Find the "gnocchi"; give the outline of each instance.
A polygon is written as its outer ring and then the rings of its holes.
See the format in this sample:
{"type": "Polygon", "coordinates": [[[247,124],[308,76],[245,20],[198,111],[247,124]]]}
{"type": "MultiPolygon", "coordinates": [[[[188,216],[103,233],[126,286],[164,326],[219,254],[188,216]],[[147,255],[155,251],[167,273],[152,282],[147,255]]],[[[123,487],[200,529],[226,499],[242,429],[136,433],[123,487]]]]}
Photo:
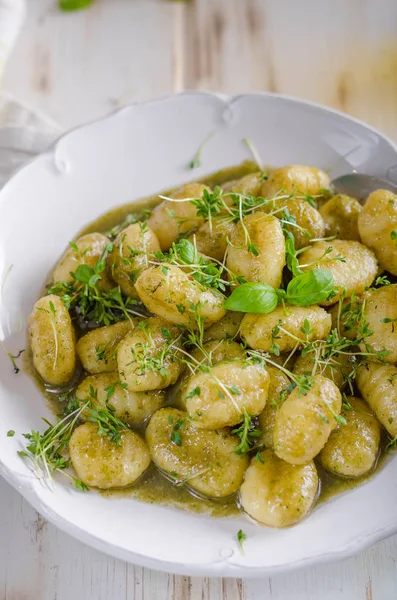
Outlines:
{"type": "Polygon", "coordinates": [[[190,377],[186,385],[186,408],[196,428],[215,429],[238,424],[245,412],[254,416],[261,413],[266,403],[269,385],[269,376],[266,370],[259,365],[248,365],[242,361],[235,361],[216,364],[209,373],[204,371],[190,377]]]}
{"type": "Polygon", "coordinates": [[[126,429],[120,434],[120,443],[116,444],[111,442],[108,437],[99,434],[96,424],[87,422],[79,426],[72,434],[69,444],[69,451],[72,464],[79,478],[85,485],[101,489],[120,488],[132,485],[144,472],[148,467],[151,460],[148,448],[143,439],[136,433],[126,429]]]}
{"type": "Polygon", "coordinates": [[[243,315],[242,313],[231,311],[227,311],[224,317],[212,325],[204,331],[203,341],[206,342],[213,340],[230,339],[237,339],[238,334],[243,315]]]}
{"type": "Polygon", "coordinates": [[[298,307],[292,306],[286,311],[281,307],[276,308],[271,314],[246,314],[242,320],[240,330],[243,339],[249,347],[262,351],[279,353],[291,351],[298,342],[306,340],[310,342],[316,339],[323,339],[331,330],[331,317],[325,310],[317,306],[305,307],[298,307]],[[305,321],[309,323],[309,332],[305,333],[305,321]]]}
{"type": "Polygon", "coordinates": [[[321,354],[321,350],[316,358],[313,353],[299,356],[293,368],[293,373],[297,375],[308,376],[312,375],[316,372],[331,380],[341,391],[355,372],[355,357],[341,353],[335,353],[331,361],[324,360],[324,356],[326,349],[321,354]]]}
{"type": "Polygon", "coordinates": [[[341,414],[346,422],[339,425],[332,431],[327,442],[319,455],[319,460],[325,469],[340,476],[353,478],[362,476],[371,471],[376,463],[378,455],[380,442],[380,426],[378,421],[367,404],[357,397],[348,397],[346,401],[346,408],[343,408],[341,414]]]}
{"type": "Polygon", "coordinates": [[[397,361],[397,284],[379,287],[367,295],[364,306],[363,315],[363,319],[366,326],[366,337],[360,347],[362,351],[366,351],[368,344],[372,353],[382,353],[381,357],[385,362],[395,364],[397,361]]]}
{"type": "Polygon", "coordinates": [[[335,236],[340,239],[345,240],[361,241],[358,225],[358,219],[362,209],[360,202],[356,199],[343,194],[339,194],[331,198],[322,205],[319,210],[324,222],[324,233],[326,237],[335,236]]]}
{"type": "MultiPolygon", "coordinates": [[[[96,232],[84,235],[80,237],[74,242],[70,244],[70,246],[57,265],[53,273],[53,282],[69,282],[73,281],[72,273],[74,273],[79,265],[86,265],[93,267],[98,262],[109,243],[109,239],[105,235],[96,232]]],[[[101,278],[98,283],[100,288],[107,290],[111,289],[115,285],[108,272],[105,270],[101,272],[101,278]]]]}
{"type": "Polygon", "coordinates": [[[249,195],[256,197],[260,195],[263,183],[263,174],[259,172],[248,174],[237,180],[230,182],[224,186],[224,191],[228,192],[232,192],[236,194],[249,195]]]}
{"type": "Polygon", "coordinates": [[[371,285],[377,275],[378,267],[376,258],[371,249],[356,241],[335,240],[331,242],[316,242],[301,254],[299,260],[301,269],[306,270],[319,268],[320,265],[332,273],[335,286],[339,290],[339,294],[335,294],[332,299],[321,303],[323,305],[333,304],[338,300],[340,292],[344,291],[345,297],[350,297],[354,294],[359,295],[363,293],[367,287],[371,285]]]}
{"type": "Polygon", "coordinates": [[[117,360],[120,379],[129,391],[141,392],[159,389],[163,389],[176,382],[183,369],[178,354],[178,350],[181,346],[179,330],[171,326],[167,322],[157,318],[151,318],[141,321],[140,325],[124,337],[117,348],[117,360]]]}
{"type": "Polygon", "coordinates": [[[318,493],[319,479],[314,462],[310,461],[302,465],[293,465],[278,458],[269,448],[260,453],[258,457],[253,458],[246,472],[240,493],[241,503],[245,512],[258,522],[271,527],[286,527],[297,523],[307,515],[313,506],[318,493]]]}
{"type": "Polygon", "coordinates": [[[283,167],[274,171],[264,183],[262,189],[262,196],[267,197],[272,197],[279,193],[315,196],[320,196],[330,187],[330,180],[328,175],[323,171],[314,167],[303,166],[299,165],[290,165],[292,166],[283,167]]]}
{"type": "Polygon", "coordinates": [[[236,226],[231,235],[227,254],[226,265],[229,270],[236,275],[245,277],[248,281],[260,281],[277,288],[280,286],[283,269],[285,265],[285,240],[279,220],[274,217],[259,211],[246,217],[236,226]]]}
{"type": "MultiPolygon", "coordinates": [[[[53,271],[47,293],[37,301],[29,318],[30,359],[45,394],[55,398],[59,420],[42,433],[32,432],[26,436],[41,445],[43,468],[57,475],[70,465],[69,477],[81,491],[89,487],[107,490],[129,487],[135,497],[178,505],[190,497],[194,509],[232,512],[238,508],[265,527],[288,527],[308,516],[321,492],[321,481],[342,489],[344,479],[360,482],[378,467],[383,428],[392,441],[397,438],[397,286],[388,277],[397,274],[397,197],[381,189],[369,196],[363,208],[356,198],[331,194],[329,176],[317,167],[294,165],[254,172],[254,163],[242,164],[162,195],[155,206],[153,197],[130,213],[128,205],[107,213],[72,242],[53,271]]],[[[23,456],[37,460],[30,441],[23,456]]]]}
{"type": "Polygon", "coordinates": [[[206,288],[192,278],[180,268],[175,266],[168,266],[164,267],[154,267],[143,272],[136,282],[136,288],[141,299],[149,311],[174,324],[197,328],[197,313],[204,322],[204,327],[207,328],[224,317],[226,312],[223,306],[224,298],[217,290],[206,288]]]}
{"type": "Polygon", "coordinates": [[[342,398],[339,390],[333,382],[320,375],[315,375],[310,389],[304,394],[300,394],[298,387],[292,391],[279,410],[276,417],[273,434],[274,450],[278,457],[294,465],[307,463],[319,453],[325,445],[331,433],[337,425],[337,418],[341,412],[342,398]]]}
{"type": "Polygon", "coordinates": [[[176,387],[174,398],[175,402],[179,408],[186,410],[186,403],[187,389],[191,375],[204,365],[210,367],[221,362],[247,358],[243,349],[239,344],[229,339],[222,339],[218,340],[213,340],[204,344],[201,348],[197,348],[191,352],[191,356],[193,363],[191,369],[186,369],[182,375],[176,387]]]}
{"type": "Polygon", "coordinates": [[[211,224],[207,221],[200,225],[194,233],[190,235],[188,239],[195,243],[199,252],[218,261],[223,261],[228,245],[228,240],[232,235],[236,226],[233,221],[228,221],[220,219],[212,219],[211,224]]]}
{"type": "Polygon", "coordinates": [[[266,448],[273,448],[273,432],[277,414],[283,402],[290,391],[290,381],[286,375],[280,370],[271,366],[267,366],[267,371],[269,375],[269,386],[268,395],[265,407],[258,417],[259,428],[262,434],[262,441],[266,448]]]}
{"type": "Polygon", "coordinates": [[[386,190],[377,190],[369,195],[361,212],[358,219],[358,227],[362,242],[374,251],[381,267],[394,275],[397,275],[397,247],[396,243],[397,217],[397,196],[386,190]]]}
{"type": "Polygon", "coordinates": [[[61,299],[54,295],[47,295],[37,301],[29,318],[29,341],[32,352],[34,366],[41,377],[46,383],[58,386],[66,385],[73,377],[76,367],[75,334],[70,316],[61,299]]]}
{"type": "MultiPolygon", "coordinates": [[[[110,405],[114,415],[129,425],[142,424],[158,409],[164,404],[165,398],[165,394],[163,390],[154,390],[142,392],[133,392],[126,389],[121,383],[117,372],[110,373],[106,372],[86,377],[78,386],[76,392],[77,399],[83,403],[89,402],[89,406],[97,410],[102,408],[107,409],[110,405]]],[[[88,407],[81,415],[82,420],[90,419],[91,413],[88,407]]]]}
{"type": "Polygon", "coordinates": [[[265,206],[266,212],[270,211],[277,217],[284,220],[283,227],[292,233],[294,237],[295,246],[298,250],[307,246],[311,239],[321,238],[324,236],[325,228],[323,219],[319,211],[306,200],[299,197],[293,198],[282,196],[271,199],[273,200],[265,206]]]}
{"type": "Polygon", "coordinates": [[[185,412],[170,408],[163,408],[156,412],[151,419],[146,430],[146,439],[150,449],[152,459],[156,466],[180,483],[186,483],[196,491],[211,498],[222,498],[227,497],[237,492],[241,484],[248,461],[247,456],[242,456],[235,453],[236,445],[236,439],[225,430],[209,431],[195,428],[185,412]],[[179,445],[173,441],[172,436],[175,426],[179,426],[183,421],[183,442],[179,445]]]}
{"type": "Polygon", "coordinates": [[[368,362],[359,367],[356,380],[358,388],[362,396],[374,412],[379,421],[390,435],[394,438],[397,436],[397,367],[390,365],[384,365],[371,362],[368,362]]]}
{"type": "Polygon", "coordinates": [[[127,296],[137,298],[138,296],[135,286],[136,281],[141,273],[150,266],[149,263],[148,255],[154,254],[160,250],[160,245],[154,232],[144,223],[139,222],[130,225],[124,230],[119,233],[114,242],[113,247],[113,251],[107,256],[107,265],[115,282],[119,285],[122,292],[127,296]]]}
{"type": "Polygon", "coordinates": [[[157,237],[162,251],[168,250],[171,246],[178,238],[178,236],[198,227],[204,220],[197,215],[197,208],[187,200],[190,199],[200,198],[204,191],[212,191],[207,186],[197,183],[193,183],[184,186],[172,194],[172,202],[165,201],[155,207],[148,221],[148,225],[157,237]]]}
{"type": "Polygon", "coordinates": [[[119,343],[127,334],[132,329],[140,323],[137,319],[133,319],[118,322],[112,325],[97,328],[83,335],[78,341],[76,347],[77,354],[85,371],[92,374],[116,371],[117,367],[116,351],[119,343]]]}

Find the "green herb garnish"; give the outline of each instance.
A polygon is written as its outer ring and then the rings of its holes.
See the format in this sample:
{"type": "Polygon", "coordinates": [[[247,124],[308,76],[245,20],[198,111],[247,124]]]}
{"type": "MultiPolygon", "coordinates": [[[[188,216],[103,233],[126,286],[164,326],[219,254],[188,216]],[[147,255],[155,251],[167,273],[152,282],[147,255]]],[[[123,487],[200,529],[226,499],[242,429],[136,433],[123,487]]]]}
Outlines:
{"type": "Polygon", "coordinates": [[[240,442],[234,451],[235,453],[240,455],[245,454],[250,451],[255,444],[258,438],[262,435],[262,431],[256,428],[253,422],[253,418],[245,411],[242,417],[243,421],[240,425],[230,432],[240,438],[240,442]]]}
{"type": "Polygon", "coordinates": [[[244,555],[245,553],[243,547],[243,542],[247,539],[247,535],[240,529],[237,534],[237,540],[242,554],[244,555]]]}
{"type": "Polygon", "coordinates": [[[72,274],[73,280],[69,282],[57,282],[49,288],[48,293],[60,296],[67,310],[74,309],[77,318],[105,325],[109,325],[118,321],[126,319],[131,320],[131,315],[144,316],[131,307],[138,305],[136,300],[122,295],[120,287],[116,287],[106,292],[101,290],[98,284],[106,267],[106,258],[113,249],[113,244],[109,243],[104,250],[100,258],[94,267],[81,263],[72,274]]]}
{"type": "Polygon", "coordinates": [[[225,308],[229,310],[248,313],[260,313],[265,314],[273,312],[280,301],[288,303],[293,305],[306,307],[326,301],[334,293],[334,283],[332,274],[328,271],[324,269],[313,269],[297,276],[291,280],[287,287],[287,290],[277,290],[264,283],[254,282],[243,283],[233,291],[231,295],[225,302],[225,308]]]}
{"type": "Polygon", "coordinates": [[[66,12],[79,10],[84,8],[88,8],[93,2],[93,0],[59,0],[59,8],[64,11],[66,12]]]}
{"type": "Polygon", "coordinates": [[[83,484],[64,471],[69,467],[69,460],[65,455],[73,430],[77,423],[82,413],[87,407],[88,402],[54,424],[44,419],[43,420],[48,426],[47,430],[42,434],[37,429],[23,435],[29,442],[25,450],[18,451],[18,455],[29,460],[32,466],[32,470],[37,477],[48,485],[52,482],[54,472],[61,472],[74,481],[77,487],[77,481],[80,489],[83,484]]]}
{"type": "Polygon", "coordinates": [[[10,360],[12,364],[14,371],[15,374],[18,374],[20,372],[20,368],[17,366],[16,361],[22,354],[25,350],[25,349],[20,350],[18,353],[19,354],[14,355],[5,348],[6,353],[10,360]]]}

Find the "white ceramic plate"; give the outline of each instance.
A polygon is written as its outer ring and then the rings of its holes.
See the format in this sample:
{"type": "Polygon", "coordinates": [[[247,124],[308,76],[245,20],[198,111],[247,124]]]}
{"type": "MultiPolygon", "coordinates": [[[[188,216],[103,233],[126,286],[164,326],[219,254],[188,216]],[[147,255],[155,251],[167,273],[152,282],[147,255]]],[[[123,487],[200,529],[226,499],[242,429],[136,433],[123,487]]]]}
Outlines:
{"type": "MultiPolygon", "coordinates": [[[[356,170],[382,176],[397,176],[397,149],[391,142],[370,127],[339,113],[293,99],[267,94],[251,94],[228,98],[198,93],[188,93],[155,101],[126,107],[109,117],[77,129],[63,136],[54,147],[24,168],[5,186],[0,195],[0,283],[13,265],[3,285],[0,309],[0,337],[13,352],[25,346],[27,318],[47,273],[69,241],[83,225],[110,208],[240,162],[250,156],[242,139],[248,137],[256,146],[265,164],[282,165],[293,163],[313,165],[331,170],[331,177],[356,170]],[[203,150],[201,167],[193,172],[187,167],[199,146],[212,133],[203,150]]],[[[7,358],[2,355],[0,362],[0,472],[39,512],[66,532],[103,551],[144,566],[191,575],[257,577],[348,556],[397,531],[397,460],[391,460],[369,483],[317,507],[308,519],[293,528],[278,530],[257,526],[245,518],[213,519],[157,505],[144,504],[129,498],[107,499],[96,493],[80,493],[60,481],[53,492],[39,483],[16,453],[23,442],[22,433],[34,428],[42,429],[41,416],[51,416],[40,393],[30,378],[23,373],[15,375],[7,358]],[[244,557],[239,550],[235,536],[241,527],[247,535],[244,557]],[[6,437],[9,429],[17,431],[15,437],[6,437]]]]}

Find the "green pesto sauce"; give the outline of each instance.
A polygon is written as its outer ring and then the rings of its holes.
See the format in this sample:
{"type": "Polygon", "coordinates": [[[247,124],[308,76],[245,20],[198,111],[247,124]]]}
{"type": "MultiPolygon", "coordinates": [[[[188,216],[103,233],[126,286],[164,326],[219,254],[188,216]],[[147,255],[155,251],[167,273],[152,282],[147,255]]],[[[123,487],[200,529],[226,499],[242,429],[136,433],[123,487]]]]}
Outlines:
{"type": "Polygon", "coordinates": [[[130,497],[143,502],[151,504],[159,504],[193,512],[219,518],[219,517],[238,516],[240,513],[235,496],[229,498],[224,500],[211,500],[198,497],[189,492],[186,487],[179,487],[169,481],[159,472],[152,465],[139,480],[134,486],[120,490],[114,490],[100,491],[101,495],[108,497],[124,498],[130,497]]]}
{"type": "MultiPolygon", "coordinates": [[[[86,226],[81,230],[76,237],[89,233],[96,232],[105,232],[123,221],[129,214],[139,212],[145,209],[152,209],[161,202],[159,195],[169,196],[176,188],[172,188],[164,191],[152,196],[132,202],[128,204],[114,208],[102,215],[97,219],[86,226]]],[[[207,185],[212,188],[216,186],[242,177],[250,173],[258,172],[258,166],[254,163],[250,161],[244,161],[241,165],[224,169],[201,179],[192,179],[188,182],[200,182],[207,185]]],[[[191,174],[194,175],[194,169],[191,174]]]]}
{"type": "Polygon", "coordinates": [[[352,490],[359,486],[368,482],[376,473],[382,469],[386,462],[388,462],[393,454],[392,452],[386,452],[385,449],[388,442],[386,435],[384,433],[381,437],[380,450],[377,461],[372,471],[358,478],[347,478],[339,477],[328,472],[319,465],[317,463],[316,465],[321,483],[321,491],[317,503],[323,503],[338,495],[352,490]]]}
{"type": "MultiPolygon", "coordinates": [[[[134,486],[120,490],[99,491],[105,497],[129,497],[147,503],[164,505],[217,517],[237,516],[240,512],[236,496],[223,500],[211,500],[198,497],[189,491],[187,486],[179,487],[169,481],[159,472],[152,465],[144,474],[134,486]]],[[[119,224],[130,214],[153,208],[161,201],[158,194],[112,209],[87,225],[77,234],[76,238],[88,233],[97,232],[104,232],[119,224]]],[[[375,468],[371,473],[356,479],[341,478],[330,474],[317,465],[321,483],[321,491],[317,504],[325,502],[337,495],[351,490],[368,481],[387,459],[382,448],[382,452],[375,468]]],[[[63,407],[57,396],[60,390],[52,391],[46,386],[36,372],[33,364],[31,351],[29,347],[24,354],[22,364],[24,372],[33,378],[46,400],[51,411],[57,416],[62,415],[63,407]]],[[[241,165],[224,169],[199,180],[194,178],[190,181],[199,181],[212,187],[240,178],[250,173],[258,171],[257,165],[250,161],[245,161],[241,165]]],[[[72,384],[62,391],[67,391],[76,388],[85,375],[81,370],[76,376],[72,384]]],[[[165,190],[161,195],[169,195],[173,190],[165,190]]],[[[46,287],[44,285],[41,296],[46,294],[46,287]]],[[[165,404],[171,404],[171,398],[165,404]]],[[[78,337],[81,332],[77,332],[78,337]]]]}

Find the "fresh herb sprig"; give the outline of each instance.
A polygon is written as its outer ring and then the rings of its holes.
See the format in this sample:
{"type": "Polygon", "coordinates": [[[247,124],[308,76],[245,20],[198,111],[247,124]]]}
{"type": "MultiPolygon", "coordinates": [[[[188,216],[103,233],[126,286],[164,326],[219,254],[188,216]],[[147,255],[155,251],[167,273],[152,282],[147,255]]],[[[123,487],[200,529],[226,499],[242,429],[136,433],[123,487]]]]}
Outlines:
{"type": "Polygon", "coordinates": [[[107,408],[93,408],[92,406],[88,406],[88,411],[89,415],[87,418],[88,422],[96,423],[98,426],[98,434],[108,437],[111,442],[118,446],[121,446],[121,438],[122,432],[126,430],[126,425],[114,415],[115,410],[113,406],[107,403],[107,408]]]}
{"type": "Polygon", "coordinates": [[[159,346],[158,342],[153,339],[151,329],[148,321],[144,320],[138,325],[137,330],[141,330],[144,334],[145,341],[137,342],[131,349],[131,360],[129,365],[134,365],[134,371],[137,377],[137,380],[148,372],[153,372],[157,373],[163,377],[167,377],[169,366],[174,362],[178,360],[177,356],[179,349],[178,345],[182,334],[177,337],[173,336],[168,328],[162,328],[162,334],[165,339],[163,343],[159,346]]]}
{"type": "Polygon", "coordinates": [[[21,370],[21,369],[17,364],[16,360],[17,361],[25,350],[25,349],[20,350],[17,354],[12,354],[7,348],[4,343],[0,341],[0,344],[6,354],[10,360],[15,374],[18,374],[21,370]]]}
{"type": "Polygon", "coordinates": [[[243,555],[245,554],[243,546],[244,541],[247,539],[247,535],[240,529],[237,534],[237,539],[240,549],[240,550],[243,555]]]}
{"type": "Polygon", "coordinates": [[[73,480],[77,488],[82,490],[89,489],[83,483],[64,471],[69,467],[70,461],[65,456],[72,433],[82,413],[87,407],[89,403],[86,403],[58,421],[55,425],[43,418],[48,427],[43,434],[37,429],[23,435],[29,442],[24,450],[18,451],[18,455],[22,458],[28,459],[32,466],[33,473],[44,483],[51,487],[53,476],[55,472],[61,472],[68,477],[73,480]]]}
{"type": "Polygon", "coordinates": [[[200,255],[195,244],[186,239],[182,239],[178,242],[173,243],[170,249],[167,253],[158,252],[153,256],[159,262],[154,264],[173,265],[181,267],[189,267],[189,273],[197,282],[206,287],[214,288],[224,292],[226,288],[236,283],[243,283],[246,281],[244,277],[235,276],[230,272],[226,268],[222,263],[218,263],[213,260],[209,260],[200,255]],[[225,271],[229,273],[229,279],[225,279],[223,274],[225,271]]]}
{"type": "Polygon", "coordinates": [[[65,471],[70,465],[70,460],[67,456],[68,447],[71,436],[83,413],[86,421],[98,424],[98,434],[105,436],[116,445],[120,446],[122,432],[127,429],[126,425],[114,415],[115,408],[108,402],[118,384],[124,387],[119,381],[107,388],[107,394],[106,407],[97,407],[97,390],[90,386],[90,398],[86,400],[79,400],[76,396],[74,391],[64,394],[61,398],[66,404],[64,408],[64,416],[54,424],[45,419],[42,419],[49,427],[42,433],[36,429],[23,435],[29,442],[24,450],[18,452],[19,456],[30,461],[34,474],[44,483],[51,486],[54,473],[59,471],[72,480],[77,488],[83,491],[88,490],[88,486],[65,471]]]}
{"type": "Polygon", "coordinates": [[[237,427],[230,432],[235,435],[240,439],[240,443],[236,448],[234,452],[237,454],[242,455],[248,453],[256,444],[257,440],[261,437],[262,433],[260,429],[256,428],[256,426],[251,415],[246,411],[242,414],[243,419],[242,423],[237,427]]]}
{"type": "Polygon", "coordinates": [[[59,295],[68,310],[73,309],[77,318],[105,325],[109,325],[118,321],[126,319],[131,320],[131,315],[146,316],[132,308],[137,305],[137,301],[122,294],[119,286],[105,292],[99,286],[106,264],[106,258],[113,249],[113,244],[109,243],[94,267],[81,263],[72,274],[73,280],[68,282],[55,282],[48,290],[49,294],[59,295]]]}
{"type": "Polygon", "coordinates": [[[309,390],[311,389],[314,377],[306,375],[298,375],[293,373],[283,365],[276,362],[270,354],[254,350],[248,349],[246,363],[249,364],[259,364],[263,366],[270,365],[280,370],[290,379],[291,383],[285,391],[284,390],[283,396],[297,388],[298,392],[298,396],[306,395],[309,390]]]}
{"type": "Polygon", "coordinates": [[[113,241],[117,236],[120,233],[130,225],[139,222],[143,222],[150,217],[151,211],[150,209],[145,209],[139,212],[135,212],[128,214],[122,222],[112,227],[104,232],[104,235],[108,237],[113,241]]]}

